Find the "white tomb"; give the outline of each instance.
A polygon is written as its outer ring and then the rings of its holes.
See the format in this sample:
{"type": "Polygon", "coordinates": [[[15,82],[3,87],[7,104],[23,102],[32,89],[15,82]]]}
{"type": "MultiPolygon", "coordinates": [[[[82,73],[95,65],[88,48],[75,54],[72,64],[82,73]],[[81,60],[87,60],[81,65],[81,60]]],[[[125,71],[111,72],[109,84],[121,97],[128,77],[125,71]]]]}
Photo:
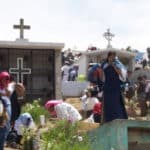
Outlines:
{"type": "Polygon", "coordinates": [[[84,74],[86,76],[87,74],[88,66],[90,62],[97,63],[103,62],[101,61],[106,58],[109,51],[114,51],[116,52],[118,57],[127,68],[127,69],[132,71],[134,70],[135,62],[134,57],[135,59],[135,53],[131,52],[129,52],[123,49],[107,48],[106,49],[102,49],[93,51],[88,51],[83,53],[81,57],[78,61],[79,67],[79,74],[84,74]]]}

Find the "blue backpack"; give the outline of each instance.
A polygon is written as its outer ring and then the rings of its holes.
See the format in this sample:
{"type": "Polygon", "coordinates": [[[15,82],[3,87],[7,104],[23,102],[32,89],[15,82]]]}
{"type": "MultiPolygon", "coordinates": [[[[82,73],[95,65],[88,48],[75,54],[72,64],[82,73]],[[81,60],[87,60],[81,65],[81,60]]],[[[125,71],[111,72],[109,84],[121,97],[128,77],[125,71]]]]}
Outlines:
{"type": "Polygon", "coordinates": [[[97,77],[94,76],[95,71],[98,69],[99,66],[100,65],[96,64],[94,65],[89,69],[88,74],[88,81],[96,83],[94,82],[97,82],[97,77]]]}

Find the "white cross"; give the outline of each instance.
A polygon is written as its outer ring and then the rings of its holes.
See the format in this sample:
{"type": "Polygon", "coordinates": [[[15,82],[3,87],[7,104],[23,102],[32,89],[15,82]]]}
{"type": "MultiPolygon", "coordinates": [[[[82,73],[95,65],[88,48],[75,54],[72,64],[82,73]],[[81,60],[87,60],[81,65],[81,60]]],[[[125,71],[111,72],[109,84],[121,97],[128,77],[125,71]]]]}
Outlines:
{"type": "Polygon", "coordinates": [[[17,80],[18,84],[19,82],[23,83],[24,79],[24,77],[23,79],[24,74],[31,74],[31,68],[23,68],[23,58],[19,57],[17,59],[17,67],[15,68],[10,68],[9,71],[10,74],[16,74],[17,76],[17,80]]]}
{"type": "Polygon", "coordinates": [[[107,33],[106,31],[103,35],[106,39],[108,42],[107,48],[112,48],[111,44],[109,43],[113,40],[112,39],[115,35],[110,32],[110,29],[107,29],[107,33]]]}

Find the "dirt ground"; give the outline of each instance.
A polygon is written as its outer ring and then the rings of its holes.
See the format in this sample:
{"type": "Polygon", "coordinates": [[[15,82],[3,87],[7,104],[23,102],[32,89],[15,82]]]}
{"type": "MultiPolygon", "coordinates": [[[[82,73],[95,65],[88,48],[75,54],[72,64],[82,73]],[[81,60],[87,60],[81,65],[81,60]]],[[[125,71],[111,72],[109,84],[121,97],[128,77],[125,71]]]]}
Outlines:
{"type": "MultiPolygon", "coordinates": [[[[79,131],[84,132],[94,129],[99,127],[99,124],[95,123],[94,124],[81,121],[79,125],[79,129],[80,127],[79,131]]],[[[80,98],[66,98],[65,101],[66,102],[72,104],[80,113],[81,109],[81,103],[80,98]]],[[[11,148],[6,147],[5,146],[4,150],[16,150],[11,148]]]]}
{"type": "MultiPolygon", "coordinates": [[[[96,123],[92,124],[94,123],[89,123],[82,121],[80,121],[79,128],[81,129],[78,129],[82,132],[85,132],[96,128],[100,127],[100,124],[96,123]]],[[[67,98],[66,97],[65,102],[72,104],[80,113],[81,109],[81,103],[80,98],[74,98],[70,97],[72,98],[67,98]]],[[[139,120],[147,120],[147,118],[143,117],[145,118],[139,117],[140,118],[137,117],[136,119],[139,120]]],[[[16,149],[8,148],[3,149],[6,150],[14,150],[16,149]]],[[[135,119],[134,116],[132,119],[134,120],[135,119]]]]}
{"type": "Polygon", "coordinates": [[[81,103],[80,98],[66,98],[65,101],[66,102],[72,104],[79,112],[81,109],[81,103]]]}

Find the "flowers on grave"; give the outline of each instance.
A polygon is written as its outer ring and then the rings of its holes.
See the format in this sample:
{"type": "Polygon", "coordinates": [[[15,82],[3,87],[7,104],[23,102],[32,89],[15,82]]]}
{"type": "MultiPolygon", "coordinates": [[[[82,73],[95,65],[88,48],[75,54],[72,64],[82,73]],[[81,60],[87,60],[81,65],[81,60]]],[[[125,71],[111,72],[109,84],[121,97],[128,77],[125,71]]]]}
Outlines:
{"type": "Polygon", "coordinates": [[[24,107],[22,109],[22,113],[27,112],[31,114],[33,118],[33,119],[38,127],[39,125],[40,127],[40,116],[42,115],[46,117],[44,118],[48,118],[49,117],[49,113],[48,112],[45,108],[45,107],[41,105],[41,99],[37,99],[39,100],[34,100],[33,103],[26,103],[24,107]]]}

